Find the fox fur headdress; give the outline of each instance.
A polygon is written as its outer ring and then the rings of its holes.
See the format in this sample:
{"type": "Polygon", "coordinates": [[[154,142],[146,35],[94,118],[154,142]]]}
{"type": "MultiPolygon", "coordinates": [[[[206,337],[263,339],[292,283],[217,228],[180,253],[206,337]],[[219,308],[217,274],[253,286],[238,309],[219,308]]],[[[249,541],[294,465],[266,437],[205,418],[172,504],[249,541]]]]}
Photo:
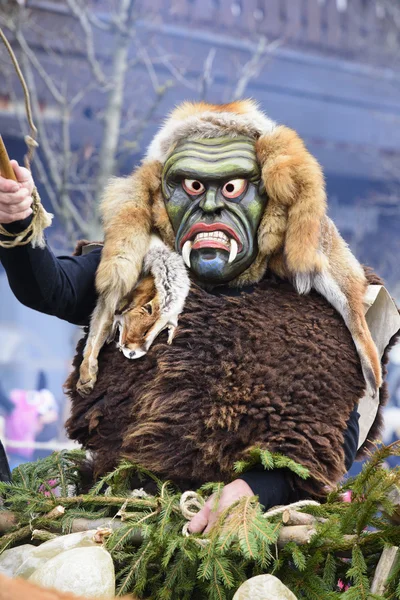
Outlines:
{"type": "MultiPolygon", "coordinates": [[[[147,248],[151,230],[156,230],[165,243],[173,247],[175,238],[165,207],[161,191],[161,176],[163,165],[171,152],[181,140],[244,135],[254,139],[257,158],[261,168],[262,179],[269,199],[258,232],[258,255],[252,265],[231,283],[236,286],[259,282],[265,271],[268,260],[273,263],[275,254],[285,245],[285,261],[290,270],[297,273],[319,271],[321,258],[318,249],[321,225],[321,221],[326,211],[326,198],[323,174],[318,162],[306,149],[303,142],[294,131],[284,126],[280,126],[266,116],[253,100],[242,100],[228,104],[216,105],[186,102],[175,108],[154,138],[142,163],[130,177],[114,179],[108,186],[102,204],[102,211],[106,240],[106,247],[97,277],[98,292],[108,297],[116,287],[120,297],[129,291],[132,282],[131,277],[120,287],[125,278],[122,263],[120,269],[107,265],[110,248],[114,248],[113,255],[131,263],[134,257],[137,264],[134,275],[138,277],[138,272],[147,248]]],[[[278,275],[280,261],[273,265],[278,275]]]]}

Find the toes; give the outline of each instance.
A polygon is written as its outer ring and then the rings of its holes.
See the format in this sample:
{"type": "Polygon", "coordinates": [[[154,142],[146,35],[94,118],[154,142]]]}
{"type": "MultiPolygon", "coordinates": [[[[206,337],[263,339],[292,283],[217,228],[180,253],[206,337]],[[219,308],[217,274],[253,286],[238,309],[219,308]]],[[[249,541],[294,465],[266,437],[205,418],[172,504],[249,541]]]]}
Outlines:
{"type": "Polygon", "coordinates": [[[80,379],[77,384],[76,389],[78,393],[82,396],[87,396],[93,390],[95,383],[95,379],[84,380],[80,379]]]}

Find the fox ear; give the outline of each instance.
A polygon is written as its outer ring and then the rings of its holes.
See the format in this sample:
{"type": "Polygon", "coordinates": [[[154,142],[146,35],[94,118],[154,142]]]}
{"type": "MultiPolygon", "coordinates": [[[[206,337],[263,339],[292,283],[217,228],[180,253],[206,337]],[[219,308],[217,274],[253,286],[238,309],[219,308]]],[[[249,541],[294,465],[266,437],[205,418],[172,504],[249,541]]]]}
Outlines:
{"type": "Polygon", "coordinates": [[[271,133],[261,136],[256,143],[256,152],[262,173],[262,177],[269,200],[260,228],[259,238],[266,240],[273,237],[274,251],[283,246],[286,264],[291,273],[319,271],[322,267],[322,260],[319,251],[322,221],[326,213],[326,198],[324,178],[321,167],[315,158],[309,153],[301,139],[295,131],[280,125],[271,133]]]}
{"type": "Polygon", "coordinates": [[[153,308],[152,303],[151,301],[147,303],[142,307],[147,313],[147,314],[152,315],[153,313],[153,308]]]}

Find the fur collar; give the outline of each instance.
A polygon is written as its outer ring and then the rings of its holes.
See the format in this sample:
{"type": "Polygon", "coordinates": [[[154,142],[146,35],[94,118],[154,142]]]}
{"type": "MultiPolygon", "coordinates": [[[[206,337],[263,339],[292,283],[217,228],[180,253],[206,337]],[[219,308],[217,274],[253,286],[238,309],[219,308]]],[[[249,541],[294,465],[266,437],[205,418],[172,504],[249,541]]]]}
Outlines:
{"type": "Polygon", "coordinates": [[[203,103],[184,103],[173,111],[154,138],[149,147],[146,158],[148,160],[156,160],[163,164],[174,147],[182,140],[193,140],[201,138],[208,138],[228,136],[234,137],[245,135],[256,139],[265,134],[270,133],[276,128],[276,123],[267,117],[264,113],[260,111],[256,102],[251,99],[226,105],[214,106],[203,103]]]}

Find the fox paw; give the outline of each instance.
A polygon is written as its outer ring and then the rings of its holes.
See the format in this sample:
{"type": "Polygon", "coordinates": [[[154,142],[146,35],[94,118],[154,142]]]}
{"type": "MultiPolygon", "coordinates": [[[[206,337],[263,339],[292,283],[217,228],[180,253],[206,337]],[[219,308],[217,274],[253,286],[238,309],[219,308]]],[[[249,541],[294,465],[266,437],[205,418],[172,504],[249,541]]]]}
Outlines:
{"type": "Polygon", "coordinates": [[[96,382],[96,377],[92,377],[92,378],[88,380],[84,380],[80,379],[79,380],[76,386],[76,389],[79,394],[83,397],[89,395],[92,391],[96,382]]]}

